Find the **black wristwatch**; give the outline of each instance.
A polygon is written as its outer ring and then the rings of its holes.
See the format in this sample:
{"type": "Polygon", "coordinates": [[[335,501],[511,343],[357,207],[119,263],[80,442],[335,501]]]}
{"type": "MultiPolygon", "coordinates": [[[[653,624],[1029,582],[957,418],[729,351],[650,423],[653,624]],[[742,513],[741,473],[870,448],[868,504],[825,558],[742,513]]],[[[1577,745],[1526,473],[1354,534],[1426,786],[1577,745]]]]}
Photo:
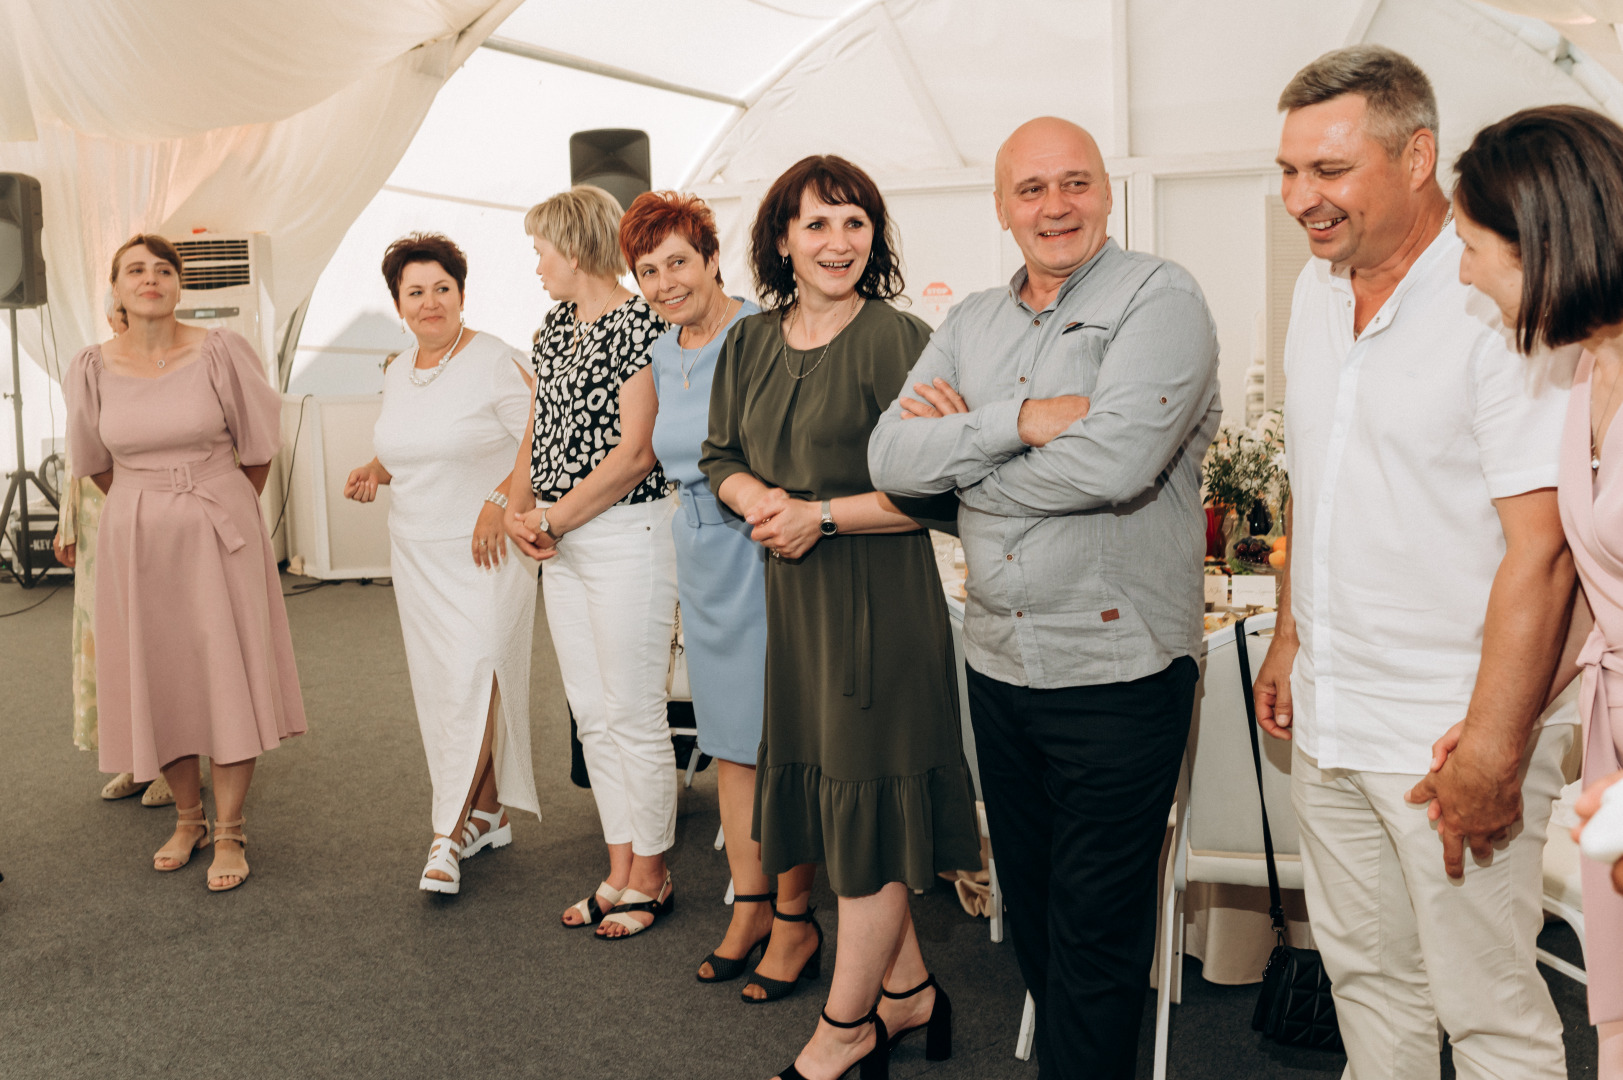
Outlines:
{"type": "Polygon", "coordinates": [[[820,530],[823,537],[831,537],[837,534],[838,529],[832,515],[831,500],[824,499],[821,505],[821,515],[820,530]]]}

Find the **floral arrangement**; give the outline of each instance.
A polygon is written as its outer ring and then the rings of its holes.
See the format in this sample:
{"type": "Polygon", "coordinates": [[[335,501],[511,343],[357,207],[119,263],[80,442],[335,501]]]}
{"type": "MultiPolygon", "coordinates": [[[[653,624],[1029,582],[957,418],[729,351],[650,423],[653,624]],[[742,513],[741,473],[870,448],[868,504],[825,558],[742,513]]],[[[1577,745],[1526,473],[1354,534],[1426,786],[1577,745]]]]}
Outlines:
{"type": "Polygon", "coordinates": [[[1271,501],[1280,506],[1289,498],[1282,429],[1282,415],[1278,409],[1263,414],[1255,428],[1237,427],[1222,427],[1207,453],[1203,465],[1203,480],[1208,503],[1231,508],[1244,517],[1258,500],[1271,501]]]}

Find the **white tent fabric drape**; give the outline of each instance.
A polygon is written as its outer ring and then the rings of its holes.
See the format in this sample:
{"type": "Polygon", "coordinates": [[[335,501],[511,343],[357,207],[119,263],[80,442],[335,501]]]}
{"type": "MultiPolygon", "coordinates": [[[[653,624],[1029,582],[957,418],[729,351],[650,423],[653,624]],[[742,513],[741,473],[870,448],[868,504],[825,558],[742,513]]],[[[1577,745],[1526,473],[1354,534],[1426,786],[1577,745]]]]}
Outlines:
{"type": "Polygon", "coordinates": [[[55,363],[105,336],[103,300],[110,253],[133,232],[264,232],[272,237],[271,297],[280,320],[305,299],[344,233],[392,172],[445,80],[520,0],[284,0],[278,4],[230,5],[230,18],[206,0],[161,4],[93,4],[82,0],[46,5],[0,0],[0,169],[34,175],[43,187],[49,313],[25,313],[19,332],[27,352],[59,378],[55,363]]]}

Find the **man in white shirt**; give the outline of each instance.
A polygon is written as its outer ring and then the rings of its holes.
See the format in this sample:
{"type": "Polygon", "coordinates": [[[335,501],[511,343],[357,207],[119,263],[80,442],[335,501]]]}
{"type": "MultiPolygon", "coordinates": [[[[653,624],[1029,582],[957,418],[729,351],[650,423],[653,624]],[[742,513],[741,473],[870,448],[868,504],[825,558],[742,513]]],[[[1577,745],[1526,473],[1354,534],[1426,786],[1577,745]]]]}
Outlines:
{"type": "Polygon", "coordinates": [[[1307,229],[1314,257],[1297,281],[1286,348],[1285,433],[1293,500],[1287,511],[1291,545],[1275,639],[1255,685],[1259,724],[1278,738],[1294,738],[1293,801],[1299,820],[1310,918],[1334,991],[1350,1079],[1422,1080],[1439,1075],[1437,1023],[1447,1030],[1460,1077],[1566,1077],[1560,1022],[1533,958],[1540,912],[1542,847],[1573,729],[1538,724],[1564,634],[1575,579],[1557,513],[1555,487],[1566,390],[1536,384],[1505,338],[1493,305],[1458,281],[1460,247],[1437,176],[1436,103],[1427,77],[1407,58],[1378,46],[1358,46],[1327,54],[1297,74],[1280,98],[1282,191],[1288,209],[1307,229]],[[1464,718],[1458,746],[1441,770],[1427,777],[1433,743],[1464,718]]]}

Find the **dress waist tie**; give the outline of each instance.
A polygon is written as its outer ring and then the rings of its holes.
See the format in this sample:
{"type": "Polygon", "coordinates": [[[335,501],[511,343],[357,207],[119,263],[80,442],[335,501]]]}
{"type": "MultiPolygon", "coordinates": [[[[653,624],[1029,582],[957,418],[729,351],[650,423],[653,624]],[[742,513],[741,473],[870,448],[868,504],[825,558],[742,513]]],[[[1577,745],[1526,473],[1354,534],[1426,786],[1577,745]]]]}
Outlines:
{"type": "Polygon", "coordinates": [[[246,542],[223,503],[208,488],[197,486],[200,482],[235,471],[239,468],[232,453],[228,452],[197,462],[185,462],[162,468],[133,468],[115,463],[113,485],[145,490],[164,491],[191,495],[199,500],[215,531],[230,554],[246,546],[246,542]]]}
{"type": "Polygon", "coordinates": [[[1623,676],[1623,652],[1610,644],[1597,624],[1591,631],[1578,657],[1581,673],[1580,695],[1588,704],[1588,721],[1585,732],[1584,769],[1585,787],[1617,770],[1619,765],[1617,748],[1607,736],[1610,728],[1610,717],[1605,673],[1609,671],[1623,676]]]}

